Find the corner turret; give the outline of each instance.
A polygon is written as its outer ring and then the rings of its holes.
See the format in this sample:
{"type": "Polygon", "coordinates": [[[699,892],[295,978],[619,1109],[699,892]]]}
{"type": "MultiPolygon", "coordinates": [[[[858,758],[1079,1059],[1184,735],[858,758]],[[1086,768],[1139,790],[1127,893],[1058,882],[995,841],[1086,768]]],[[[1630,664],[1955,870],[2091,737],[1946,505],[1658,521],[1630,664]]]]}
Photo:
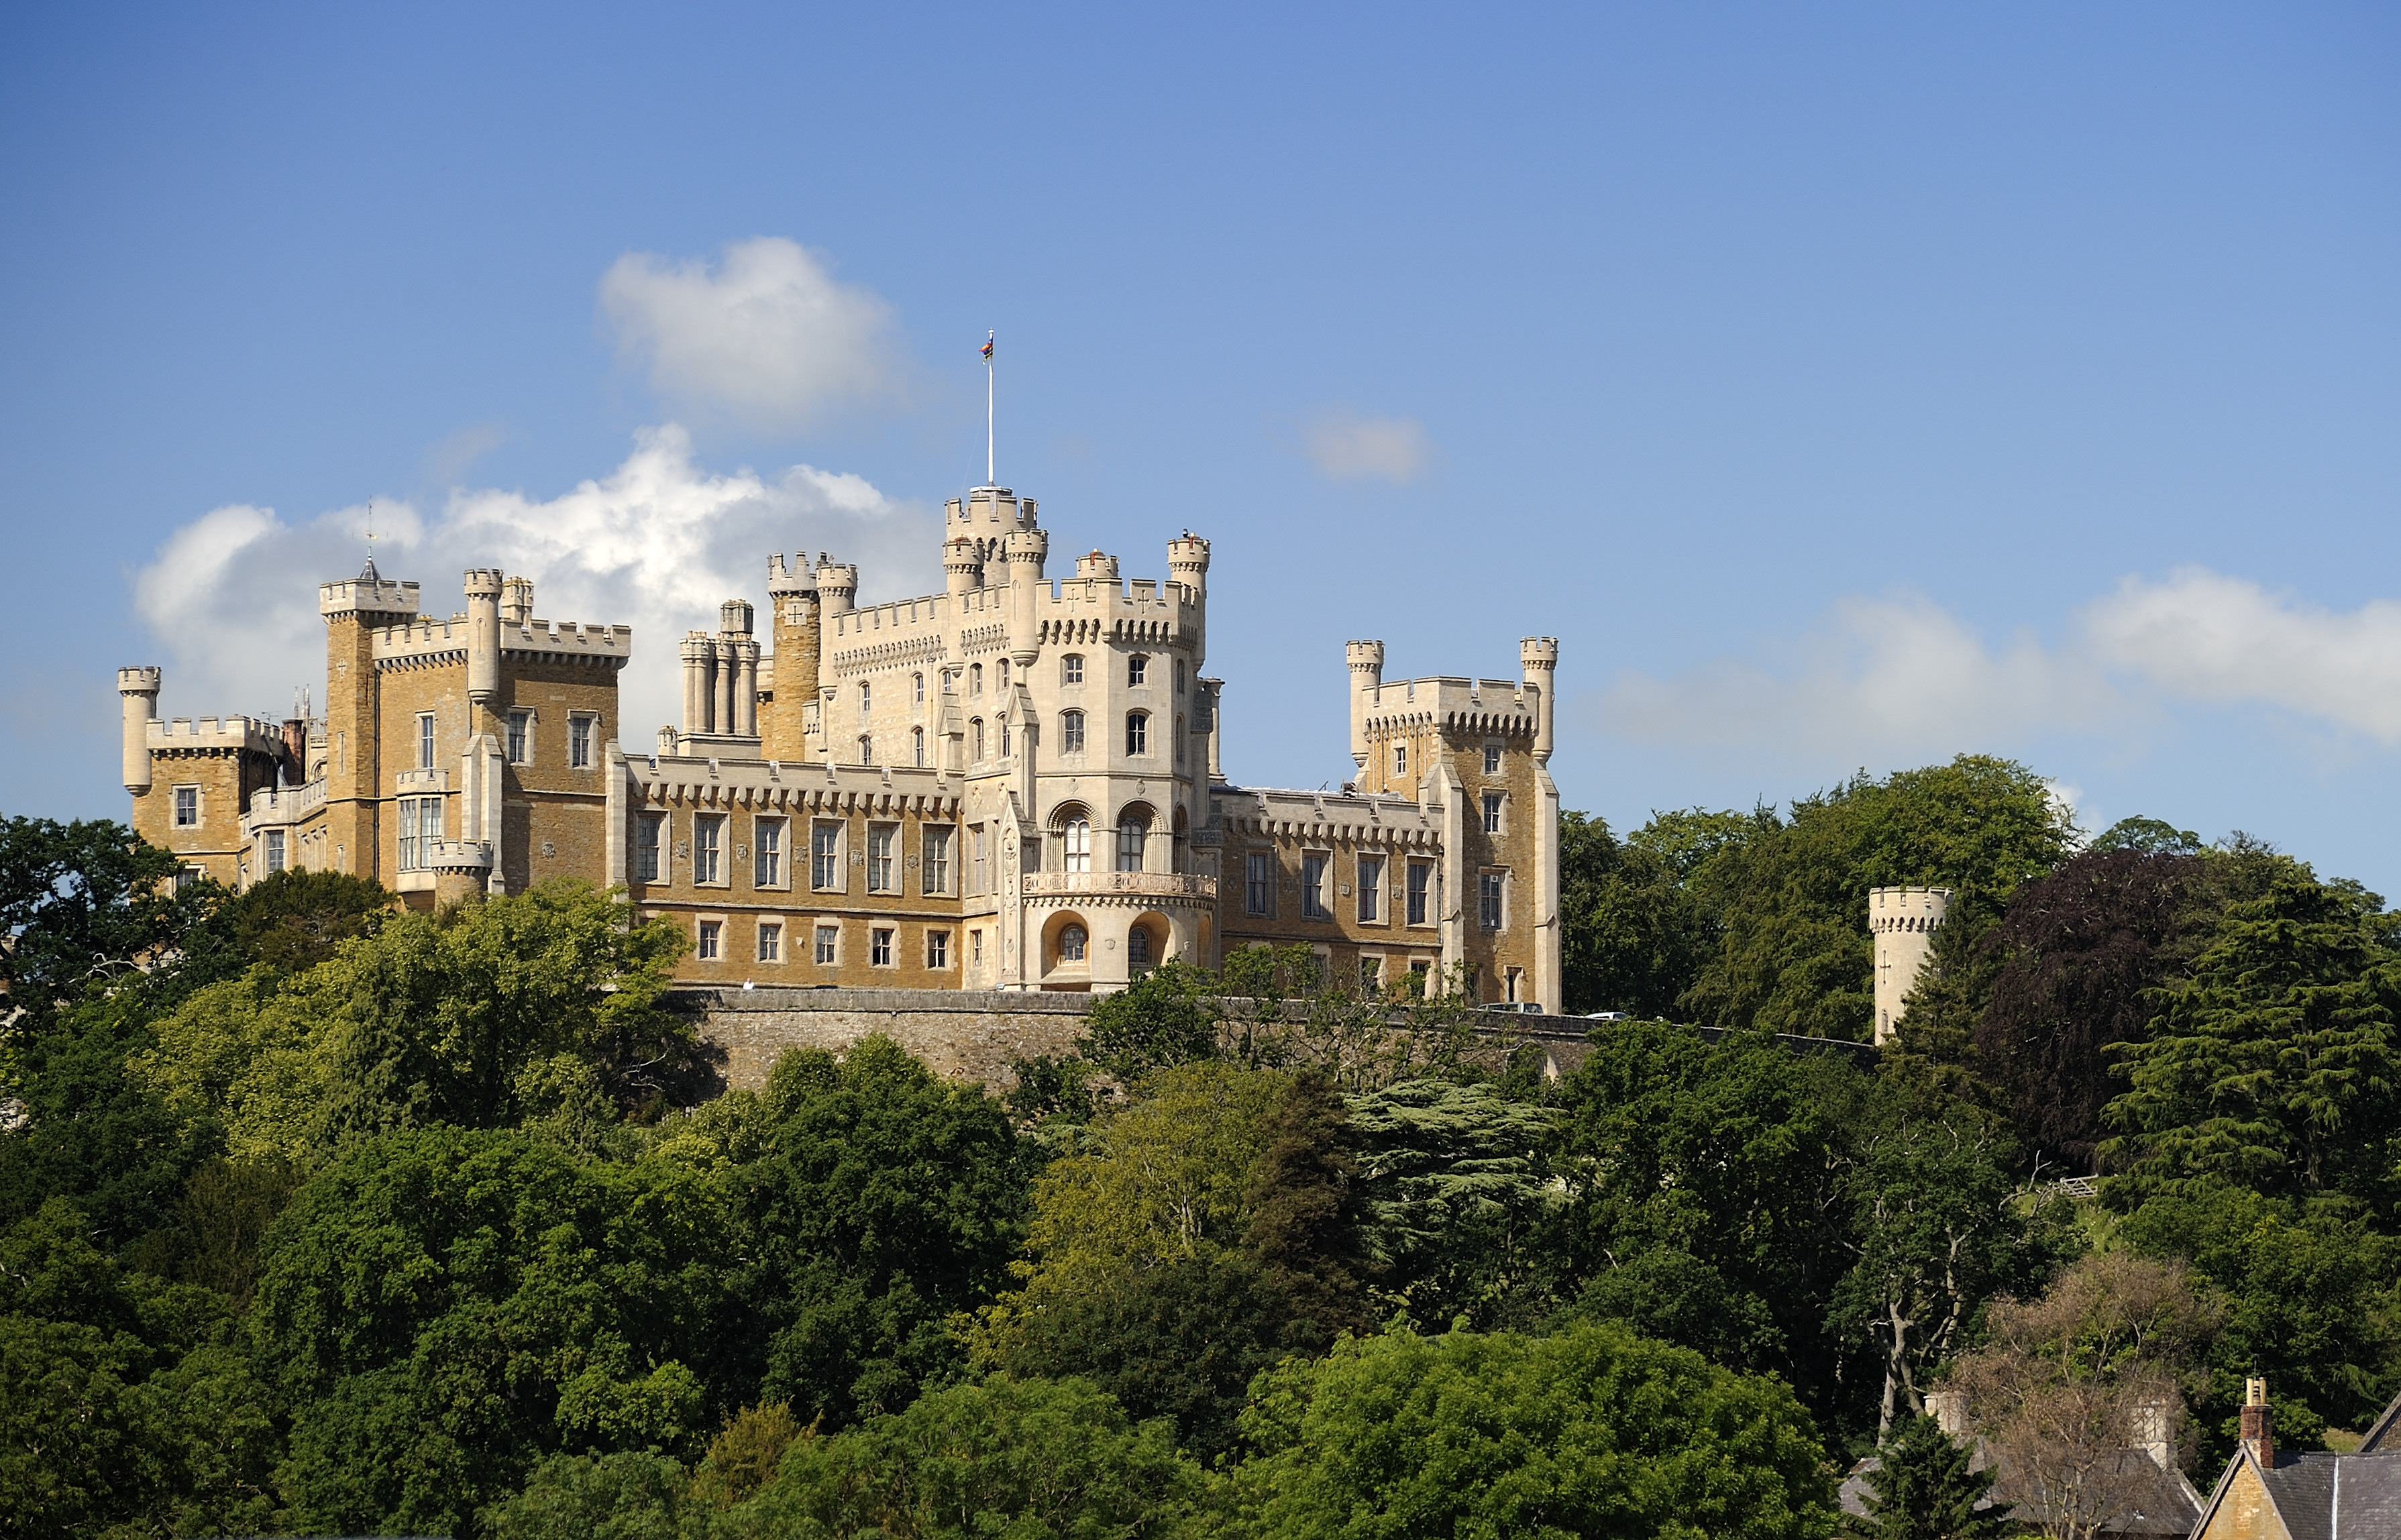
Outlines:
{"type": "Polygon", "coordinates": [[[1521,639],[1521,679],[1525,685],[1540,691],[1533,755],[1537,764],[1546,764],[1553,751],[1555,677],[1559,649],[1557,640],[1552,637],[1529,637],[1521,639]]]}
{"type": "Polygon", "coordinates": [[[472,707],[487,707],[499,690],[499,637],[501,597],[505,582],[504,574],[498,568],[477,568],[465,571],[462,583],[469,611],[467,696],[472,707]]]}
{"type": "Polygon", "coordinates": [[[1346,652],[1351,676],[1351,752],[1356,768],[1365,770],[1369,751],[1367,724],[1370,709],[1376,698],[1385,657],[1384,644],[1379,640],[1347,642],[1346,652]]]}
{"type": "Polygon", "coordinates": [[[153,762],[148,742],[151,722],[156,718],[158,698],[161,688],[162,671],[155,666],[119,668],[117,672],[117,688],[120,695],[123,722],[123,784],[129,793],[140,797],[153,785],[153,762]]]}

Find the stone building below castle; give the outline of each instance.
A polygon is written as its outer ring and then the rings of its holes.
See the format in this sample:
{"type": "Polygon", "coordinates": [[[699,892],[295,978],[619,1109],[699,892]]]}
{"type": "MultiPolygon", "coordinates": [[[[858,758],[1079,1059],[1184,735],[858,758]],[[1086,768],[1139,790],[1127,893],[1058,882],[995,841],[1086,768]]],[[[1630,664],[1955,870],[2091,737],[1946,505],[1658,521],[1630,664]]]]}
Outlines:
{"type": "Polygon", "coordinates": [[[740,597],[679,642],[683,720],[638,743],[620,731],[617,682],[634,649],[629,627],[537,620],[531,581],[486,568],[464,575],[464,608],[439,621],[420,613],[421,587],[377,572],[320,585],[327,649],[322,715],[158,719],[159,669],[121,669],[125,780],[138,833],[236,889],[288,866],[371,876],[423,908],[571,876],[625,889],[642,912],[672,919],[692,939],[679,975],[693,983],[1102,991],[1171,958],[1215,967],[1233,947],[1306,944],[1339,976],[1391,987],[1411,973],[1464,976],[1476,998],[1560,1008],[1557,793],[1549,774],[1557,642],[1526,638],[1516,677],[1383,680],[1380,642],[1348,647],[1351,776],[1338,794],[1245,787],[1223,773],[1224,682],[1206,674],[1208,541],[1186,532],[1167,543],[1165,578],[1122,579],[1117,558],[1092,551],[1054,579],[1035,501],[986,485],[946,506],[942,593],[858,607],[856,566],[771,556],[761,611],[740,597]]]}

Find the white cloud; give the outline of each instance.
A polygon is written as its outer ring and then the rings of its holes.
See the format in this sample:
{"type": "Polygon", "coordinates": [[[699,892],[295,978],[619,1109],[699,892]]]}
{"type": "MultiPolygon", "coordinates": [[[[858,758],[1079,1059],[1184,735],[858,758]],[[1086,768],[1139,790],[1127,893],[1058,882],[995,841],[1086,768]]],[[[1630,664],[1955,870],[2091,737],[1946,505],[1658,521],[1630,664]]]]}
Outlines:
{"type": "MultiPolygon", "coordinates": [[[[1893,760],[2008,746],[2048,732],[2125,737],[2180,703],[2261,706],[2344,733],[2401,744],[2401,603],[2379,599],[2347,614],[2300,603],[2243,579],[2187,566],[2159,582],[2133,576],[2082,608],[2056,647],[2024,634],[1995,647],[1964,622],[1922,597],[1839,599],[1807,635],[1765,643],[1757,657],[1717,658],[1669,678],[1626,672],[1599,695],[1600,727],[1637,741],[1694,748],[1781,749],[1814,757],[1893,760]]],[[[2056,790],[2072,806],[2080,794],[2064,785],[2056,790]]]]}
{"type": "Polygon", "coordinates": [[[1321,412],[1304,428],[1301,444],[1304,453],[1324,475],[1336,480],[1379,479],[1403,485],[1420,475],[1432,464],[1433,445],[1422,425],[1417,419],[1362,416],[1340,407],[1321,412]]]}
{"type": "Polygon", "coordinates": [[[699,259],[677,262],[651,253],[626,253],[599,280],[599,304],[617,332],[621,351],[648,366],[652,384],[669,396],[723,409],[753,426],[777,429],[808,426],[834,409],[890,397],[899,389],[903,365],[889,338],[891,308],[870,289],[836,281],[822,255],[782,238],[758,238],[727,245],[715,266],[699,259]]]}
{"type": "Polygon", "coordinates": [[[2087,610],[2085,620],[2091,645],[2111,666],[2145,676],[2164,693],[2207,702],[2264,704],[2393,744],[2401,742],[2401,603],[2379,599],[2345,614],[2270,593],[2255,582],[2186,566],[2157,584],[2131,577],[2087,610]]]}
{"type": "MultiPolygon", "coordinates": [[[[467,566],[492,566],[535,579],[539,617],[635,627],[635,657],[620,678],[624,739],[629,751],[647,747],[657,726],[677,720],[681,702],[675,641],[688,629],[714,627],[720,601],[748,596],[765,623],[764,566],[769,553],[827,551],[861,566],[863,600],[900,596],[939,587],[937,523],[923,511],[894,503],[862,478],[797,466],[772,482],[748,470],[715,475],[695,465],[688,434],[672,425],[641,433],[633,453],[611,473],[546,501],[502,490],[460,490],[431,519],[402,504],[376,503],[377,561],[385,578],[421,580],[425,613],[441,617],[463,607],[459,576],[467,566]]],[[[188,715],[259,710],[281,716],[295,685],[309,683],[322,707],[323,644],[315,585],[356,572],[364,552],[363,506],[334,511],[302,525],[284,525],[272,511],[238,504],[213,511],[177,530],[135,578],[136,608],[165,654],[164,713],[188,715]]]]}

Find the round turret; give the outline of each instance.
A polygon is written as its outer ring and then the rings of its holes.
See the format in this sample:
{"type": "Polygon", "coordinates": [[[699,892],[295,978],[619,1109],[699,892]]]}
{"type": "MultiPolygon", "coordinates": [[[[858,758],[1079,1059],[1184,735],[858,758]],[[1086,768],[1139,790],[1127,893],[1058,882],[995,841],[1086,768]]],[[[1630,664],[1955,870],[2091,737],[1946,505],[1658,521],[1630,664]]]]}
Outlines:
{"type": "Polygon", "coordinates": [[[1351,675],[1351,753],[1356,769],[1365,770],[1369,749],[1367,728],[1368,715],[1380,686],[1380,676],[1385,660],[1385,646],[1380,640],[1355,640],[1346,643],[1346,655],[1351,675]]]}
{"type": "Polygon", "coordinates": [[[117,688],[121,698],[123,735],[123,784],[130,794],[142,795],[153,785],[152,757],[148,744],[149,725],[157,715],[157,701],[161,687],[162,670],[154,666],[120,668],[117,672],[117,688]]]}
{"type": "Polygon", "coordinates": [[[1539,690],[1536,736],[1532,753],[1538,764],[1546,763],[1552,753],[1555,712],[1555,672],[1560,651],[1557,638],[1537,636],[1521,639],[1521,680],[1539,690]]]}
{"type": "Polygon", "coordinates": [[[944,564],[946,593],[959,594],[983,587],[984,563],[981,543],[971,536],[960,535],[946,541],[944,548],[944,564]]]}
{"type": "Polygon", "coordinates": [[[854,608],[858,583],[858,568],[856,565],[821,562],[816,570],[816,586],[823,613],[830,615],[847,613],[854,608]]]}
{"type": "Polygon", "coordinates": [[[1168,548],[1168,569],[1172,579],[1185,584],[1198,594],[1204,590],[1206,574],[1210,564],[1210,541],[1186,531],[1180,538],[1170,542],[1168,548]]]}
{"type": "Polygon", "coordinates": [[[1945,918],[1953,890],[1929,887],[1895,887],[1872,890],[1868,897],[1868,916],[1874,945],[1874,1043],[1880,1047],[1891,1040],[1904,1013],[1905,1002],[1931,952],[1933,934],[1945,918]]]}
{"type": "Polygon", "coordinates": [[[463,585],[468,606],[468,696],[472,705],[485,705],[498,691],[500,602],[506,577],[498,568],[474,568],[464,573],[463,585]]]}
{"type": "Polygon", "coordinates": [[[1097,550],[1077,559],[1076,577],[1080,579],[1100,579],[1115,582],[1119,578],[1118,558],[1097,550]]]}

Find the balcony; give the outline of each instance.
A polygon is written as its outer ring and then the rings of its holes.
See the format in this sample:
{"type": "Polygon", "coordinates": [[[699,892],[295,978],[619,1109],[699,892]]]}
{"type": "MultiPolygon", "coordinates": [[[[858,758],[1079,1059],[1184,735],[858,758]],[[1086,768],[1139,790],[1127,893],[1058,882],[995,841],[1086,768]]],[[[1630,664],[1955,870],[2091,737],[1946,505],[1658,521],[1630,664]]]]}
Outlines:
{"type": "Polygon", "coordinates": [[[1109,871],[1105,872],[1031,872],[1021,877],[1021,893],[1026,898],[1113,897],[1189,903],[1214,903],[1218,879],[1205,875],[1167,873],[1109,871]]]}

